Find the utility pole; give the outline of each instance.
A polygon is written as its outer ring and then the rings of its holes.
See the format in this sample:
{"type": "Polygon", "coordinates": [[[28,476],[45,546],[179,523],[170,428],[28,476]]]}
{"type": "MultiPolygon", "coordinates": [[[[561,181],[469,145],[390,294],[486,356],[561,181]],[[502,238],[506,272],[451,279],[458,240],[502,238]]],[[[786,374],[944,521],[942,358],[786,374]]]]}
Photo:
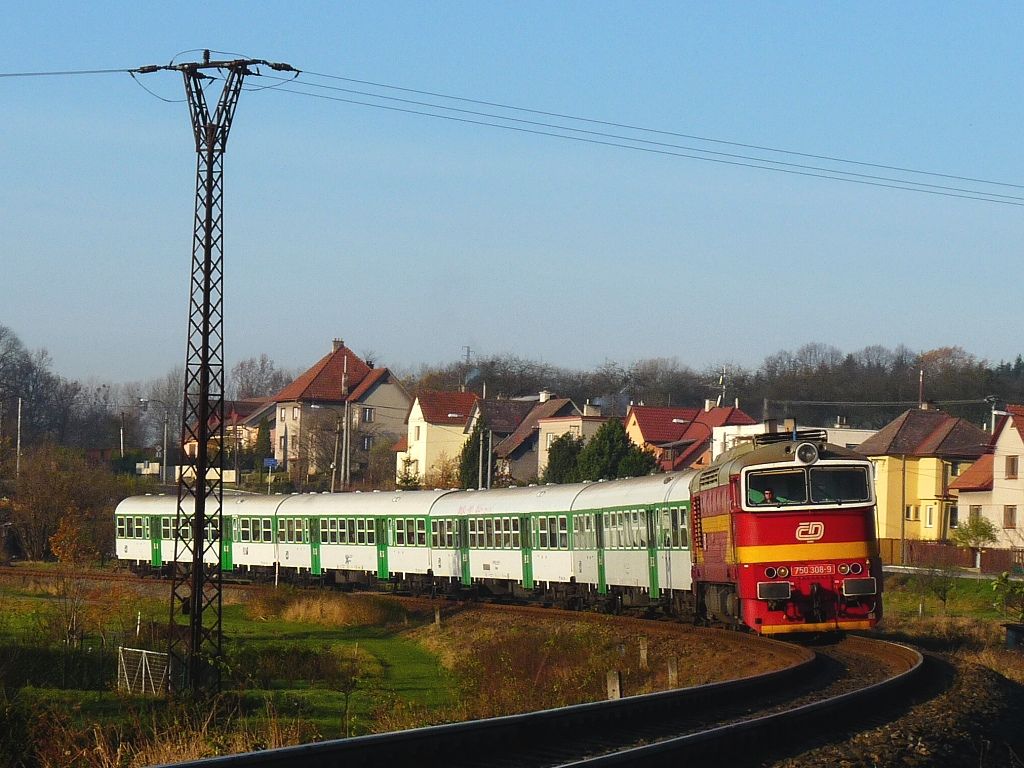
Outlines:
{"type": "Polygon", "coordinates": [[[21,442],[22,432],[22,405],[23,399],[19,396],[17,400],[17,420],[16,453],[16,481],[20,475],[21,442]]]}
{"type": "Polygon", "coordinates": [[[172,693],[189,691],[195,699],[219,692],[222,646],[221,548],[224,454],[223,242],[223,156],[244,78],[253,73],[252,67],[265,66],[277,71],[295,71],[291,66],[253,59],[211,60],[209,51],[204,51],[202,61],[140,68],[134,72],[179,71],[183,77],[197,153],[196,189],[184,397],[182,411],[182,443],[195,442],[196,454],[184,457],[179,483],[169,627],[170,685],[172,693]],[[214,69],[225,82],[213,114],[208,108],[203,86],[215,78],[203,72],[214,69]]]}
{"type": "Polygon", "coordinates": [[[336,424],[334,448],[332,467],[330,491],[331,493],[335,493],[335,488],[338,465],[338,459],[339,443],[341,431],[341,421],[342,417],[336,415],[336,424]]]}

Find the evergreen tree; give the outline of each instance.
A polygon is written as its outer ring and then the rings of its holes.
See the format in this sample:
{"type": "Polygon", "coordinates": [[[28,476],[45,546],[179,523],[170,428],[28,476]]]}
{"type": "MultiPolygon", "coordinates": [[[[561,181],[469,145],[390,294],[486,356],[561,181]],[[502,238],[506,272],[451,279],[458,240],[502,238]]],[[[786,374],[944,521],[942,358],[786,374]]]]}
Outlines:
{"type": "Polygon", "coordinates": [[[580,452],[577,463],[577,477],[582,480],[611,479],[646,474],[654,469],[656,462],[653,456],[635,445],[629,439],[620,419],[611,419],[603,425],[580,452]]]}
{"type": "Polygon", "coordinates": [[[616,472],[616,477],[639,477],[653,473],[657,466],[657,459],[653,454],[634,445],[619,463],[616,472]]]}
{"type": "Polygon", "coordinates": [[[258,428],[257,437],[253,451],[255,469],[262,472],[264,459],[271,457],[272,455],[269,424],[266,418],[262,418],[258,428]]]}
{"type": "MultiPolygon", "coordinates": [[[[479,474],[481,441],[484,437],[486,426],[483,419],[478,419],[469,439],[463,446],[459,456],[459,486],[465,489],[478,487],[481,475],[479,474]]],[[[487,474],[485,469],[483,486],[486,487],[487,481],[487,474]]]]}
{"type": "Polygon", "coordinates": [[[412,471],[412,459],[408,457],[403,459],[401,471],[397,474],[396,487],[402,490],[415,490],[420,488],[420,479],[418,475],[412,471]]]}
{"type": "Polygon", "coordinates": [[[542,483],[568,483],[577,481],[577,461],[584,444],[582,438],[566,433],[553,440],[548,452],[548,460],[541,479],[542,483]]]}

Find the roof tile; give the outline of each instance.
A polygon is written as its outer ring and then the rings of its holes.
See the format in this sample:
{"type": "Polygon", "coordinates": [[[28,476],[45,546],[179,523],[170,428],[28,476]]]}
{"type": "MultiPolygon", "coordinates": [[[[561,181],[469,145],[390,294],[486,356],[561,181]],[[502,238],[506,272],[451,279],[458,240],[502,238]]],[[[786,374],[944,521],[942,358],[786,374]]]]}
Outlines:
{"type": "Polygon", "coordinates": [[[960,491],[980,491],[993,490],[993,474],[994,458],[992,454],[982,454],[977,461],[950,484],[948,488],[960,491]]]}
{"type": "Polygon", "coordinates": [[[428,390],[420,392],[417,396],[425,421],[432,424],[440,424],[465,426],[468,421],[472,409],[477,399],[477,394],[469,392],[432,391],[428,390]]]}
{"type": "Polygon", "coordinates": [[[337,348],[320,360],[313,366],[273,396],[274,402],[313,401],[334,402],[338,403],[346,401],[345,383],[350,393],[372,372],[368,365],[343,344],[339,344],[337,348]],[[347,375],[344,369],[347,360],[347,375]]]}
{"type": "Polygon", "coordinates": [[[858,446],[856,450],[865,455],[888,455],[933,456],[953,458],[977,458],[986,452],[989,441],[988,434],[966,420],[933,410],[909,409],[858,446]]]}

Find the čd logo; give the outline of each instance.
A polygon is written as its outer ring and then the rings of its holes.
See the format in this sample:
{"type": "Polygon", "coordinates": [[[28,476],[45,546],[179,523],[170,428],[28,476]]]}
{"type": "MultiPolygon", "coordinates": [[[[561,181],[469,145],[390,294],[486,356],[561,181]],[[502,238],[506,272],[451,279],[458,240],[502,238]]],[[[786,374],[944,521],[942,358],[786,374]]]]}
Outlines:
{"type": "Polygon", "coordinates": [[[804,522],[799,524],[796,530],[796,539],[800,541],[808,542],[820,540],[824,534],[824,526],[822,522],[813,521],[815,522],[804,522]]]}

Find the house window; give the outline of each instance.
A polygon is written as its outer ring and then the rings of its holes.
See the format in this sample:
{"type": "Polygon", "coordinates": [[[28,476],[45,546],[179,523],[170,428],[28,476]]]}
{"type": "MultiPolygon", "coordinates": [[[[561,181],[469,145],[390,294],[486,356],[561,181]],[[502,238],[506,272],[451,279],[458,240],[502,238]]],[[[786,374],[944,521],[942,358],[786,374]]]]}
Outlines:
{"type": "Polygon", "coordinates": [[[367,451],[371,451],[373,444],[373,436],[367,435],[362,437],[361,444],[362,442],[362,450],[367,451]]]}
{"type": "Polygon", "coordinates": [[[907,505],[905,509],[905,519],[909,521],[912,520],[919,520],[919,507],[912,505],[907,505]]]}
{"type": "Polygon", "coordinates": [[[300,409],[299,406],[293,406],[292,415],[292,419],[294,420],[298,420],[299,418],[300,409]]]}
{"type": "Polygon", "coordinates": [[[547,449],[550,449],[555,437],[553,433],[548,433],[546,436],[546,442],[545,444],[547,449]]]}
{"type": "Polygon", "coordinates": [[[949,527],[953,529],[957,528],[959,523],[958,516],[958,506],[954,505],[948,506],[948,513],[949,527]]]}
{"type": "Polygon", "coordinates": [[[981,518],[982,513],[982,509],[981,505],[969,505],[969,518],[972,522],[977,520],[981,518]]]}
{"type": "Polygon", "coordinates": [[[1014,455],[1005,457],[1005,475],[1006,479],[1017,479],[1018,475],[1018,456],[1014,455]]]}
{"type": "Polygon", "coordinates": [[[371,407],[362,407],[362,419],[363,423],[372,423],[374,420],[374,409],[371,407]]]}
{"type": "Polygon", "coordinates": [[[418,425],[414,427],[414,441],[419,441],[420,439],[421,429],[419,425],[418,425]]]}
{"type": "Polygon", "coordinates": [[[280,421],[284,421],[286,417],[286,408],[281,406],[280,411],[280,421]]]}
{"type": "Polygon", "coordinates": [[[1003,510],[1003,528],[1008,529],[1016,529],[1016,513],[1017,509],[1016,505],[1004,505],[1003,510]]]}
{"type": "Polygon", "coordinates": [[[925,523],[925,527],[930,528],[934,527],[934,505],[927,505],[926,508],[925,523]]]}
{"type": "Polygon", "coordinates": [[[959,476],[961,471],[961,462],[953,461],[950,465],[950,476],[955,477],[959,476]]]}
{"type": "Polygon", "coordinates": [[[284,451],[285,447],[285,437],[280,435],[279,440],[279,446],[282,452],[284,451]]]}
{"type": "Polygon", "coordinates": [[[580,437],[580,425],[570,425],[569,430],[569,434],[574,437],[580,437]]]}

